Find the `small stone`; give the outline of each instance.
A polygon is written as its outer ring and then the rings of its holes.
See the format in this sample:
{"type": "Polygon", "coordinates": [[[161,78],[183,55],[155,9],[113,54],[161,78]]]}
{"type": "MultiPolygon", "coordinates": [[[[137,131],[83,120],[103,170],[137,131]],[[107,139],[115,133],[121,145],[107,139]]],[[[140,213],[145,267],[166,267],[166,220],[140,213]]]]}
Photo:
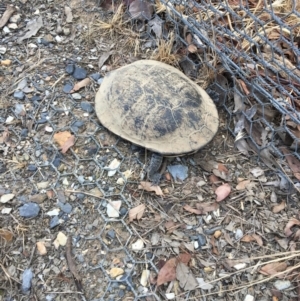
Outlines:
{"type": "Polygon", "coordinates": [[[68,186],[69,184],[68,180],[65,176],[62,183],[64,184],[62,185],[68,186]]]}
{"type": "Polygon", "coordinates": [[[140,281],[140,284],[145,287],[146,285],[147,287],[149,277],[150,275],[150,270],[143,270],[142,273],[140,281]]]}
{"type": "Polygon", "coordinates": [[[16,115],[25,115],[25,109],[23,104],[15,104],[15,109],[14,111],[16,115]]]}
{"type": "Polygon", "coordinates": [[[37,249],[40,255],[46,255],[47,253],[46,246],[45,248],[44,242],[38,242],[36,243],[37,249]]]}
{"type": "Polygon", "coordinates": [[[24,100],[25,98],[25,93],[22,91],[16,90],[18,91],[15,91],[13,95],[14,97],[15,98],[19,100],[24,100]]]}
{"type": "Polygon", "coordinates": [[[12,63],[12,61],[8,59],[6,60],[1,61],[1,63],[0,63],[2,66],[6,66],[6,67],[11,65],[12,63]]]}
{"type": "Polygon", "coordinates": [[[58,202],[58,205],[62,211],[68,214],[71,213],[73,208],[72,207],[69,203],[64,203],[58,202]]]}
{"type": "Polygon", "coordinates": [[[14,194],[6,194],[2,195],[0,199],[0,203],[6,203],[13,199],[15,196],[14,194]]]}
{"type": "Polygon", "coordinates": [[[21,19],[21,15],[19,14],[15,14],[11,16],[9,20],[10,22],[14,23],[18,23],[21,19]]]}
{"type": "Polygon", "coordinates": [[[255,301],[254,296],[248,294],[247,296],[246,294],[246,298],[245,296],[244,301],[254,301],[254,299],[255,301]]]}
{"type": "Polygon", "coordinates": [[[97,84],[100,85],[101,85],[104,79],[105,78],[100,78],[97,80],[97,84]]]}
{"type": "Polygon", "coordinates": [[[49,183],[48,181],[43,181],[45,182],[41,182],[37,183],[37,188],[40,189],[44,189],[48,187],[49,183]]]}
{"type": "Polygon", "coordinates": [[[94,109],[92,105],[88,102],[81,102],[81,104],[80,104],[83,111],[84,109],[84,111],[89,113],[93,112],[94,109]]]}
{"type": "Polygon", "coordinates": [[[32,273],[31,269],[25,269],[22,275],[22,292],[25,294],[29,293],[31,286],[31,282],[33,277],[33,273],[32,273]]]}
{"type": "Polygon", "coordinates": [[[4,46],[0,46],[0,54],[5,54],[7,50],[8,49],[4,46]]]}
{"type": "Polygon", "coordinates": [[[243,236],[244,235],[242,230],[241,229],[237,229],[235,233],[235,238],[236,240],[240,240],[243,236]]]}
{"type": "Polygon", "coordinates": [[[112,201],[110,205],[110,203],[107,204],[107,215],[112,218],[120,217],[119,216],[119,210],[121,206],[122,202],[123,201],[112,201]]]}
{"type": "Polygon", "coordinates": [[[46,212],[46,215],[51,216],[58,216],[60,212],[60,209],[58,208],[56,208],[50,211],[46,212]]]}
{"type": "Polygon", "coordinates": [[[70,83],[66,83],[63,88],[63,92],[67,94],[71,92],[70,91],[73,89],[73,85],[70,83]]]}
{"type": "Polygon", "coordinates": [[[132,244],[132,250],[135,251],[139,251],[143,249],[144,247],[144,243],[142,239],[138,239],[135,243],[132,244]]]}
{"type": "Polygon", "coordinates": [[[79,183],[83,184],[85,181],[84,176],[80,175],[79,177],[78,175],[78,179],[79,183]]]}
{"type": "Polygon", "coordinates": [[[124,207],[122,207],[119,212],[121,216],[122,216],[126,215],[127,211],[128,210],[124,207]]]}
{"type": "Polygon", "coordinates": [[[112,238],[110,239],[114,239],[116,235],[115,236],[115,231],[112,229],[110,229],[107,233],[107,237],[112,238]]]}
{"type": "Polygon", "coordinates": [[[214,236],[217,240],[222,234],[222,231],[218,230],[216,232],[215,230],[214,236]]]}
{"type": "Polygon", "coordinates": [[[103,168],[106,170],[108,170],[108,177],[110,177],[114,176],[121,163],[118,159],[115,158],[109,165],[109,166],[103,168]]]}
{"type": "Polygon", "coordinates": [[[175,293],[166,293],[165,295],[168,300],[172,300],[175,299],[175,293]]]}
{"type": "Polygon", "coordinates": [[[3,31],[6,35],[7,34],[11,32],[7,26],[5,26],[3,27],[3,31]]]}
{"type": "Polygon", "coordinates": [[[112,278],[116,278],[116,277],[124,274],[124,270],[122,268],[118,268],[114,267],[115,268],[112,268],[109,272],[110,277],[112,278]]]}
{"type": "Polygon", "coordinates": [[[91,75],[90,75],[93,80],[97,81],[100,77],[101,75],[99,73],[95,73],[91,75]]]}
{"type": "Polygon", "coordinates": [[[85,79],[87,75],[87,71],[83,68],[76,66],[75,65],[75,69],[72,75],[75,79],[80,80],[84,79],[84,77],[85,79]]]}
{"type": "Polygon", "coordinates": [[[51,229],[63,223],[63,220],[59,219],[59,217],[57,216],[55,216],[51,219],[50,224],[50,229],[51,229]]]}
{"type": "Polygon", "coordinates": [[[32,202],[36,203],[40,204],[38,203],[42,203],[47,199],[47,195],[45,194],[37,194],[29,196],[29,201],[32,202]]]}
{"type": "Polygon", "coordinates": [[[58,35],[54,37],[56,38],[55,39],[57,43],[61,43],[64,39],[64,38],[58,35]]]}
{"type": "Polygon", "coordinates": [[[22,138],[26,138],[28,135],[28,131],[29,133],[28,129],[22,129],[20,134],[22,138]]]}
{"type": "Polygon", "coordinates": [[[167,167],[168,170],[174,179],[177,180],[184,181],[188,176],[188,167],[183,165],[172,165],[167,167]]]}
{"type": "Polygon", "coordinates": [[[63,34],[66,36],[70,35],[70,28],[66,27],[64,27],[63,30],[63,34]]]}
{"type": "Polygon", "coordinates": [[[1,211],[2,214],[10,214],[12,210],[12,208],[3,208],[1,211]]]}
{"type": "Polygon", "coordinates": [[[19,207],[19,212],[20,216],[27,218],[29,218],[36,217],[39,213],[40,209],[39,205],[35,203],[30,202],[23,205],[24,206],[19,207]]]}
{"type": "Polygon", "coordinates": [[[123,185],[124,183],[124,179],[122,178],[118,178],[117,182],[115,182],[119,185],[123,185]]]}
{"type": "Polygon", "coordinates": [[[74,72],[75,66],[74,64],[68,64],[65,69],[66,73],[70,74],[70,75],[74,72]]]}
{"type": "Polygon", "coordinates": [[[75,93],[71,94],[72,98],[76,100],[78,100],[82,99],[82,96],[78,93],[75,93]]]}
{"type": "Polygon", "coordinates": [[[65,246],[67,241],[67,237],[68,238],[63,232],[59,232],[57,235],[57,236],[54,242],[53,243],[56,249],[58,249],[59,246],[65,246]]]}
{"type": "Polygon", "coordinates": [[[39,95],[36,95],[32,96],[30,100],[33,102],[37,102],[36,101],[38,102],[42,100],[41,96],[39,95]]]}
{"type": "Polygon", "coordinates": [[[31,164],[27,166],[27,170],[29,171],[33,171],[33,172],[37,170],[37,167],[35,165],[31,164]]]}
{"type": "Polygon", "coordinates": [[[236,270],[240,270],[245,268],[247,265],[246,263],[241,263],[234,265],[234,267],[236,270]]]}
{"type": "Polygon", "coordinates": [[[17,29],[18,27],[19,26],[15,23],[10,23],[9,25],[8,23],[8,28],[11,29],[17,29]]]}
{"type": "Polygon", "coordinates": [[[53,132],[53,128],[49,126],[45,126],[45,131],[49,133],[52,133],[53,132]]]}
{"type": "Polygon", "coordinates": [[[282,291],[280,290],[284,290],[290,287],[291,286],[291,282],[288,280],[278,280],[276,281],[275,281],[274,285],[276,289],[282,291]]]}
{"type": "Polygon", "coordinates": [[[5,122],[7,124],[13,123],[12,122],[14,119],[14,117],[12,116],[8,116],[5,122]]]}

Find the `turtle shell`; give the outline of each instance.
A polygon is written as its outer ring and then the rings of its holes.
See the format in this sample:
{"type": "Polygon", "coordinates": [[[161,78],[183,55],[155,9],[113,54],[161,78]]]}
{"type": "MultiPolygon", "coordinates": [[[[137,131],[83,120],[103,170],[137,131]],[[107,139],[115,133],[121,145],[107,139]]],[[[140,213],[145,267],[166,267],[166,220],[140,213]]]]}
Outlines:
{"type": "Polygon", "coordinates": [[[181,155],[194,152],[201,148],[213,139],[218,129],[219,122],[217,109],[212,100],[206,92],[177,69],[164,63],[151,60],[140,60],[113,71],[106,75],[96,96],[95,103],[96,113],[102,125],[119,136],[135,144],[163,155],[181,155]]]}

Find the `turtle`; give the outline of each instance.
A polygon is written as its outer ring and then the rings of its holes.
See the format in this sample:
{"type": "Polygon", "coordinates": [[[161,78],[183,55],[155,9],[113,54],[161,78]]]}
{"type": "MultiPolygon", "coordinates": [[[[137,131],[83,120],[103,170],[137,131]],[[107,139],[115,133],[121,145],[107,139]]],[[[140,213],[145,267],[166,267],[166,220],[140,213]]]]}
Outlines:
{"type": "Polygon", "coordinates": [[[107,73],[95,97],[95,112],[101,124],[110,131],[124,139],[153,153],[147,171],[147,177],[154,184],[159,183],[162,175],[159,171],[164,157],[176,157],[194,153],[210,142],[217,133],[219,125],[218,111],[214,102],[206,91],[173,66],[158,61],[145,59],[134,62],[107,73]]]}

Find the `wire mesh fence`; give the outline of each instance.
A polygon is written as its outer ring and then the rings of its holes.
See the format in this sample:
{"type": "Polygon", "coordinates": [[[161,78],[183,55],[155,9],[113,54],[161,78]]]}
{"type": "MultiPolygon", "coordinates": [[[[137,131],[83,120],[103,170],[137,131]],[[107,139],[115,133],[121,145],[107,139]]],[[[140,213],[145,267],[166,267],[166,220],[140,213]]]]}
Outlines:
{"type": "MultiPolygon", "coordinates": [[[[225,1],[168,1],[162,0],[156,4],[157,19],[164,20],[164,29],[174,30],[176,36],[173,50],[177,52],[185,46],[185,58],[181,60],[179,64],[185,74],[197,80],[203,69],[208,70],[207,79],[210,84],[207,91],[213,93],[214,98],[229,115],[228,130],[236,137],[235,145],[241,152],[247,155],[255,153],[270,168],[282,178],[286,177],[295,182],[300,179],[299,172],[299,140],[300,71],[299,67],[300,23],[299,3],[295,1],[241,1],[237,0],[225,1]]],[[[159,34],[154,26],[150,24],[150,32],[159,34]]],[[[289,188],[284,180],[281,184],[282,188],[289,188]]]]}

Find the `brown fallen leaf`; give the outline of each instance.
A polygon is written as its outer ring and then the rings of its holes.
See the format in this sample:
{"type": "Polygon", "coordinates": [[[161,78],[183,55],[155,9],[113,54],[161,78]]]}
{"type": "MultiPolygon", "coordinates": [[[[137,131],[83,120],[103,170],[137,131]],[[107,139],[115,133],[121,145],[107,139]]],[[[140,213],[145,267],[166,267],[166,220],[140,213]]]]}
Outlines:
{"type": "Polygon", "coordinates": [[[129,210],[129,222],[131,222],[135,219],[139,220],[140,219],[141,219],[144,213],[145,209],[146,208],[144,204],[140,204],[142,205],[139,205],[129,210]]]}
{"type": "Polygon", "coordinates": [[[215,194],[217,195],[216,201],[219,202],[225,199],[230,193],[231,192],[231,188],[229,184],[227,183],[224,184],[220,186],[215,190],[215,194]]]}
{"type": "Polygon", "coordinates": [[[180,287],[186,291],[193,290],[197,288],[198,287],[198,283],[195,277],[192,272],[188,266],[181,262],[178,262],[178,263],[176,267],[176,277],[179,282],[180,287]]]}
{"type": "Polygon", "coordinates": [[[300,227],[300,221],[295,218],[292,218],[287,224],[284,230],[284,234],[288,237],[292,235],[294,233],[291,230],[291,228],[295,225],[299,225],[300,227]]]}
{"type": "Polygon", "coordinates": [[[12,5],[7,5],[7,7],[0,20],[0,29],[5,26],[8,21],[12,15],[16,10],[16,8],[12,5]]]}
{"type": "Polygon", "coordinates": [[[75,136],[73,135],[68,131],[63,131],[65,132],[58,132],[54,134],[53,138],[56,143],[61,147],[61,151],[63,154],[66,153],[69,148],[74,145],[75,141],[75,136]]]}
{"type": "Polygon", "coordinates": [[[220,180],[216,175],[212,174],[211,176],[210,174],[209,180],[211,184],[215,184],[219,182],[220,182],[220,180]]]}
{"type": "Polygon", "coordinates": [[[272,208],[272,212],[274,213],[278,213],[283,210],[286,206],[285,200],[284,202],[283,200],[280,204],[276,205],[272,208]]]}
{"type": "Polygon", "coordinates": [[[269,276],[267,275],[271,275],[273,276],[280,272],[285,271],[287,268],[287,264],[284,262],[275,262],[264,265],[259,271],[260,273],[269,276]]]}
{"type": "Polygon", "coordinates": [[[1,237],[7,241],[8,242],[12,241],[13,237],[13,233],[6,229],[0,229],[0,237],[1,237]]]}
{"type": "Polygon", "coordinates": [[[171,221],[167,221],[164,226],[165,226],[166,230],[170,233],[171,233],[179,227],[182,225],[179,223],[176,224],[175,222],[171,221]]]}
{"type": "Polygon", "coordinates": [[[160,187],[157,185],[154,186],[151,182],[142,181],[138,187],[140,189],[146,190],[146,191],[150,192],[154,192],[157,194],[155,195],[163,196],[163,193],[160,187]]]}
{"type": "Polygon", "coordinates": [[[201,214],[205,214],[209,212],[215,211],[217,210],[219,206],[218,203],[214,202],[215,203],[196,203],[196,207],[197,209],[202,211],[203,213],[201,214]]]}
{"type": "Polygon", "coordinates": [[[212,252],[217,255],[219,255],[219,253],[218,249],[216,245],[215,238],[214,236],[211,236],[210,241],[211,246],[212,244],[212,252]]]}
{"type": "Polygon", "coordinates": [[[247,188],[248,184],[252,183],[251,182],[251,180],[244,180],[240,182],[239,182],[237,186],[236,187],[237,190],[243,190],[247,188]]]}
{"type": "Polygon", "coordinates": [[[91,82],[92,81],[88,78],[86,78],[82,80],[81,81],[76,83],[73,88],[70,92],[71,93],[73,93],[79,90],[84,87],[88,86],[91,82]]]}
{"type": "Polygon", "coordinates": [[[198,214],[204,214],[202,210],[197,209],[190,207],[192,206],[187,205],[186,204],[183,208],[187,211],[191,213],[198,214]]]}
{"type": "Polygon", "coordinates": [[[192,256],[188,253],[181,253],[180,255],[179,253],[178,260],[186,265],[188,264],[192,256]]]}
{"type": "Polygon", "coordinates": [[[197,47],[193,44],[191,44],[187,47],[189,48],[187,48],[190,53],[196,53],[198,51],[197,47]]]}
{"type": "Polygon", "coordinates": [[[282,151],[286,158],[287,162],[295,177],[299,180],[300,180],[300,161],[294,156],[293,155],[286,147],[280,147],[281,152],[282,151]]]}
{"type": "Polygon", "coordinates": [[[263,246],[263,242],[262,238],[258,235],[254,233],[255,234],[247,234],[240,240],[243,242],[249,242],[256,241],[259,246],[263,246]]]}
{"type": "Polygon", "coordinates": [[[172,281],[176,279],[176,268],[178,261],[176,258],[172,258],[168,260],[160,270],[158,274],[157,281],[157,286],[159,286],[165,283],[172,281]]]}

